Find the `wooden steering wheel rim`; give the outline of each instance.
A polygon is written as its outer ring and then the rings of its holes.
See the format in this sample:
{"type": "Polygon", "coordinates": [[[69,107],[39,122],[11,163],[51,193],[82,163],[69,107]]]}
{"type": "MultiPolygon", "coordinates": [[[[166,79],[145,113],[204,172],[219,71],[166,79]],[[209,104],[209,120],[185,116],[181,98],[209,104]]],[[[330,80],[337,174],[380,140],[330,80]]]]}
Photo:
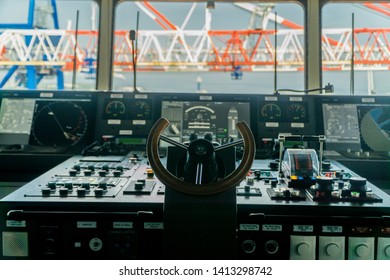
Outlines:
{"type": "Polygon", "coordinates": [[[198,185],[193,183],[185,182],[176,177],[165,168],[161,162],[158,152],[158,145],[160,136],[163,130],[169,125],[169,121],[164,118],[160,118],[154,125],[150,132],[149,136],[147,140],[146,150],[150,166],[153,169],[156,176],[164,185],[180,192],[192,195],[210,195],[223,192],[239,184],[247,175],[252,165],[255,154],[255,143],[253,135],[248,125],[244,122],[238,122],[236,125],[237,130],[239,131],[243,139],[244,145],[244,153],[241,161],[238,167],[230,174],[226,177],[218,181],[202,185],[198,185]]]}

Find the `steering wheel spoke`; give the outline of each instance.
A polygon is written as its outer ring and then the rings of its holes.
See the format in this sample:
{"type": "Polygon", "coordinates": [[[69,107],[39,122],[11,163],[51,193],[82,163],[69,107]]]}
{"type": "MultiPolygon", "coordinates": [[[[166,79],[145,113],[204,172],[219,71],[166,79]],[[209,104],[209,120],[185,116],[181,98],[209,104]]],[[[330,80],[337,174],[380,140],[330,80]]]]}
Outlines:
{"type": "Polygon", "coordinates": [[[160,140],[164,141],[175,146],[183,149],[188,150],[188,146],[185,145],[181,143],[171,139],[163,135],[160,135],[160,140]]]}
{"type": "Polygon", "coordinates": [[[243,139],[241,139],[228,143],[224,144],[220,146],[216,146],[215,149],[215,151],[219,151],[229,148],[234,147],[240,145],[244,143],[243,139]]]}
{"type": "MultiPolygon", "coordinates": [[[[213,182],[199,185],[199,184],[188,182],[184,182],[169,172],[160,161],[158,150],[158,144],[160,139],[166,141],[165,135],[161,138],[162,131],[169,125],[169,121],[164,118],[160,118],[155,124],[151,130],[147,142],[146,150],[150,164],[156,176],[164,185],[177,191],[191,195],[211,195],[223,192],[238,185],[247,175],[253,163],[255,152],[255,144],[253,135],[248,125],[244,122],[237,122],[236,127],[243,139],[232,142],[221,146],[215,149],[221,150],[244,143],[244,151],[243,156],[239,165],[233,172],[223,179],[213,182]]],[[[185,145],[174,141],[170,144],[183,148],[188,149],[185,145]]]]}

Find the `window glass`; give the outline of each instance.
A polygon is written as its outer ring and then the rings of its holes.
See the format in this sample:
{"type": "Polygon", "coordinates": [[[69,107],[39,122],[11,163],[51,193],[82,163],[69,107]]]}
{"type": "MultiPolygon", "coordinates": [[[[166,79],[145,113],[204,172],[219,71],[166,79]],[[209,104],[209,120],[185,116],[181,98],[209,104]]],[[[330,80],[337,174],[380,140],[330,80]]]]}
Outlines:
{"type": "Polygon", "coordinates": [[[136,87],[142,91],[173,92],[192,92],[271,93],[275,90],[274,80],[275,50],[277,48],[277,88],[304,89],[304,34],[303,30],[304,14],[303,7],[296,3],[227,3],[215,2],[215,9],[208,9],[205,2],[198,3],[140,2],[125,1],[117,5],[115,13],[115,29],[113,85],[114,90],[134,90],[134,78],[132,48],[134,43],[134,58],[136,62],[136,87]],[[138,25],[137,40],[129,40],[129,30],[137,30],[138,25]],[[275,17],[277,14],[277,47],[275,48],[275,17]]]}
{"type": "Polygon", "coordinates": [[[390,50],[389,43],[390,28],[390,4],[387,2],[360,2],[358,3],[330,3],[325,5],[322,10],[322,70],[323,82],[329,82],[334,85],[335,93],[342,94],[390,94],[390,84],[382,81],[388,81],[390,77],[389,67],[390,65],[390,50]],[[352,28],[354,31],[354,36],[352,36],[352,28]],[[352,45],[354,50],[352,57],[352,45]]]}
{"type": "Polygon", "coordinates": [[[94,0],[79,1],[73,0],[17,0],[0,0],[0,88],[39,89],[95,89],[96,81],[97,29],[99,14],[98,6],[94,0]],[[77,12],[78,14],[78,32],[76,37],[77,12]]]}

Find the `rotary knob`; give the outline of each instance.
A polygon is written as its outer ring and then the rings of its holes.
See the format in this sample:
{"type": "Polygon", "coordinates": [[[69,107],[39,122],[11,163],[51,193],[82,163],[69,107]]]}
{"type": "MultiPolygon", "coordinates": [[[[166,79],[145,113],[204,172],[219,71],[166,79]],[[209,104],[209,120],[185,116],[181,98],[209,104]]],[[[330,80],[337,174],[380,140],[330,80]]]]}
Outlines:
{"type": "Polygon", "coordinates": [[[325,251],[328,256],[333,257],[338,256],[340,253],[340,248],[338,244],[334,243],[332,243],[328,244],[325,248],[325,251]]]}
{"type": "Polygon", "coordinates": [[[42,194],[42,195],[47,196],[49,196],[51,193],[51,189],[49,188],[44,188],[41,190],[42,194]]]}
{"type": "Polygon", "coordinates": [[[301,256],[305,256],[309,254],[310,252],[310,245],[308,243],[304,242],[300,243],[299,243],[296,248],[297,252],[297,254],[301,256]]]}
{"type": "Polygon", "coordinates": [[[384,247],[384,252],[386,256],[390,258],[390,245],[388,246],[385,248],[384,247]]]}
{"type": "Polygon", "coordinates": [[[269,164],[269,166],[271,169],[272,170],[277,170],[279,167],[279,162],[275,161],[271,161],[269,164]]]}
{"type": "Polygon", "coordinates": [[[364,191],[368,190],[366,188],[366,180],[365,178],[353,177],[354,178],[350,178],[350,191],[366,192],[364,191]]]}
{"type": "Polygon", "coordinates": [[[78,188],[80,189],[77,189],[77,196],[80,197],[84,197],[86,194],[86,189],[82,188],[78,188]]]}
{"type": "Polygon", "coordinates": [[[328,190],[332,190],[333,188],[333,178],[324,176],[319,176],[321,177],[317,177],[316,182],[316,186],[318,190],[322,190],[323,191],[328,190]]]}
{"type": "Polygon", "coordinates": [[[368,246],[365,244],[358,244],[360,245],[356,246],[355,251],[356,255],[361,258],[364,258],[368,256],[370,251],[368,246]]]}
{"type": "Polygon", "coordinates": [[[323,161],[322,164],[322,169],[325,170],[330,170],[331,169],[331,165],[330,161],[323,161]]]}

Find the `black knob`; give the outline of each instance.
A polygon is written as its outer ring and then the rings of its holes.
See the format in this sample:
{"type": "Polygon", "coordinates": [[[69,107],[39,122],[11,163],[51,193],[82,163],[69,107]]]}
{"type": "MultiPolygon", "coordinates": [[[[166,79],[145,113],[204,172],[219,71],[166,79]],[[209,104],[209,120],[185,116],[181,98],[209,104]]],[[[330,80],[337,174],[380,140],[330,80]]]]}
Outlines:
{"type": "Polygon", "coordinates": [[[85,190],[89,190],[90,188],[90,183],[88,182],[82,182],[81,185],[81,187],[85,189],[85,190]]]}
{"type": "Polygon", "coordinates": [[[277,186],[278,182],[278,180],[276,179],[272,179],[271,182],[271,187],[275,188],[277,186]]]}
{"type": "Polygon", "coordinates": [[[350,185],[350,191],[354,191],[363,192],[367,191],[366,184],[367,180],[364,178],[357,177],[353,177],[349,179],[350,185]]]}
{"type": "Polygon", "coordinates": [[[86,195],[86,189],[82,188],[78,188],[80,189],[77,189],[77,196],[82,197],[86,195]]]}
{"type": "Polygon", "coordinates": [[[212,134],[211,133],[207,133],[204,135],[204,139],[208,140],[208,141],[212,142],[213,138],[212,140],[212,134]]]}
{"type": "Polygon", "coordinates": [[[330,170],[331,169],[331,165],[330,161],[323,161],[322,164],[322,169],[325,170],[330,170]]]}
{"type": "Polygon", "coordinates": [[[145,184],[146,183],[139,182],[135,182],[134,187],[134,189],[138,190],[142,190],[144,188],[145,184]]]}
{"type": "Polygon", "coordinates": [[[324,176],[320,176],[316,178],[316,188],[319,190],[324,190],[322,191],[331,190],[333,189],[333,178],[324,176]]]}
{"type": "Polygon", "coordinates": [[[269,167],[273,170],[277,170],[279,167],[279,162],[275,161],[271,161],[269,164],[269,167]]]}
{"type": "Polygon", "coordinates": [[[103,190],[107,190],[107,183],[105,182],[99,182],[98,187],[99,188],[101,188],[103,190]]]}
{"type": "Polygon", "coordinates": [[[68,190],[72,190],[73,189],[73,185],[72,181],[67,181],[66,183],[65,181],[64,187],[68,189],[68,190]]]}
{"type": "Polygon", "coordinates": [[[47,187],[53,190],[56,189],[56,182],[54,181],[49,181],[47,185],[47,187]]]}
{"type": "Polygon", "coordinates": [[[94,191],[96,197],[97,196],[98,197],[103,196],[104,192],[104,190],[100,188],[96,188],[94,191]]]}
{"type": "Polygon", "coordinates": [[[122,173],[122,171],[118,170],[114,170],[113,173],[114,177],[119,177],[122,173]]]}
{"type": "Polygon", "coordinates": [[[47,196],[51,194],[51,189],[49,188],[44,188],[40,191],[42,191],[42,195],[47,196]]]}
{"type": "Polygon", "coordinates": [[[67,196],[69,191],[67,188],[60,188],[59,191],[60,196],[67,196]]]}
{"type": "Polygon", "coordinates": [[[94,165],[90,165],[89,164],[88,169],[93,172],[95,170],[95,166],[94,165]]]}

